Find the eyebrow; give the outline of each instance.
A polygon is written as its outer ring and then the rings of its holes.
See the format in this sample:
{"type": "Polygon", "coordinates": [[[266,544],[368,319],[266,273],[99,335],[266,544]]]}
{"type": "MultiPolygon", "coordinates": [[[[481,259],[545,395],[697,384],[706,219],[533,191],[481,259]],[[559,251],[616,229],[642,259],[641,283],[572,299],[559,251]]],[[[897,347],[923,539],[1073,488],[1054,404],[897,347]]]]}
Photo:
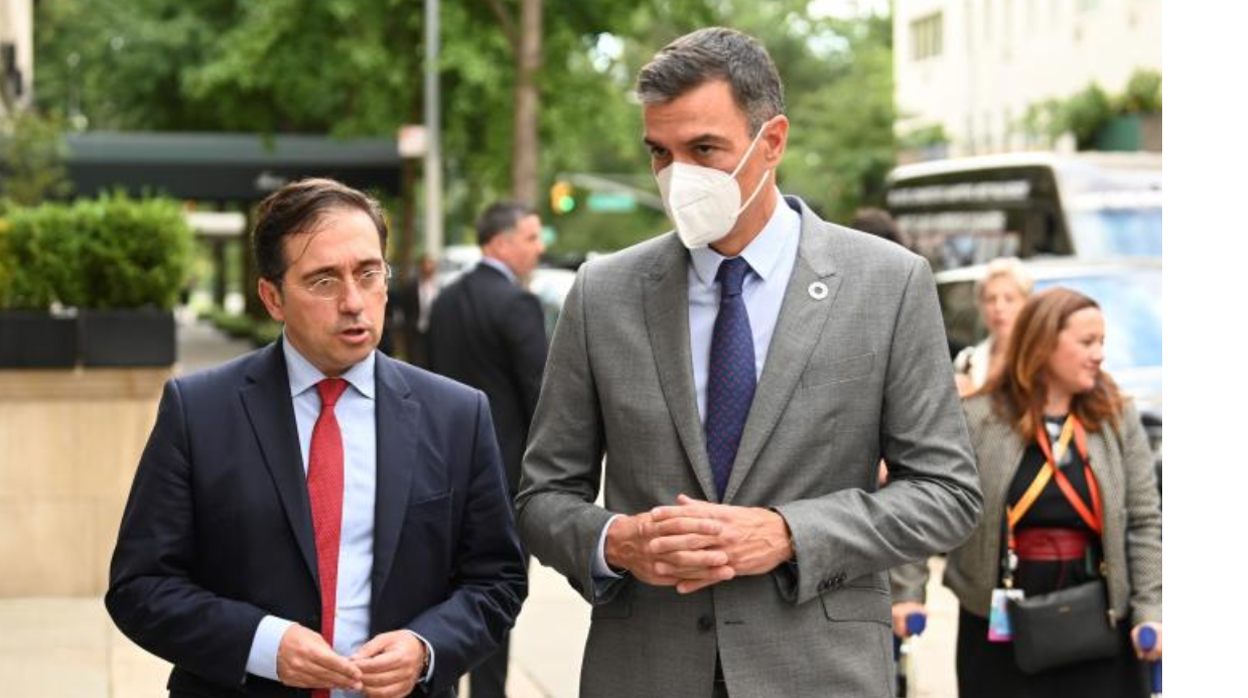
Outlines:
{"type": "MultiPolygon", "coordinates": [[[[726,145],[731,143],[730,139],[724,137],[716,134],[708,133],[704,133],[693,137],[684,141],[681,145],[690,146],[705,144],[726,145]]],[[[642,140],[647,147],[667,147],[648,138],[642,140]]]]}
{"type": "MultiPolygon", "coordinates": [[[[300,281],[307,281],[320,276],[335,274],[340,268],[336,265],[328,265],[326,266],[314,269],[300,276],[300,281]]],[[[363,260],[356,264],[354,268],[381,267],[384,263],[384,259],[379,257],[363,260]]]]}

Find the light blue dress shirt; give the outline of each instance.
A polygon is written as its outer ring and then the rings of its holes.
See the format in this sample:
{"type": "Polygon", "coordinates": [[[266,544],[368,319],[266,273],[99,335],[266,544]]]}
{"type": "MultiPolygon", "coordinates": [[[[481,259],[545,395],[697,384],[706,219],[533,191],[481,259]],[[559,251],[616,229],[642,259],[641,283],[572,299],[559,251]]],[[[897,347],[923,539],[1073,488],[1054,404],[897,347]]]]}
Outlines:
{"type": "MultiPolygon", "coordinates": [[[[369,640],[376,480],[376,415],[375,352],[340,376],[350,384],[336,404],[334,412],[341,432],[344,455],[344,492],[336,598],[334,649],[341,656],[350,656],[369,640]]],[[[321,401],[315,385],[326,377],[315,367],[284,337],[282,345],[286,361],[303,467],[306,478],[313,429],[321,411],[321,401]]],[[[261,620],[253,640],[246,668],[249,673],[277,681],[277,653],[282,636],[293,622],[270,615],[261,620]]],[[[433,651],[424,638],[420,638],[429,652],[429,667],[424,679],[433,674],[433,651]]],[[[333,698],[346,698],[362,695],[356,692],[334,690],[333,698]]]]}
{"type": "Polygon", "coordinates": [[[484,256],[479,263],[487,265],[497,270],[505,276],[513,284],[520,285],[516,274],[503,262],[490,256],[484,256]]]}
{"type": "MultiPolygon", "coordinates": [[[[761,376],[787,287],[796,263],[801,227],[801,215],[792,209],[777,190],[777,206],[763,229],[740,253],[751,267],[744,280],[742,295],[748,314],[755,347],[756,380],[761,376]]],[[[689,320],[691,351],[698,408],[701,421],[705,421],[707,387],[712,336],[720,302],[720,287],[716,277],[720,263],[727,258],[710,248],[691,249],[688,271],[689,320]]],[[[620,576],[611,571],[605,560],[606,531],[618,515],[608,521],[600,536],[597,555],[594,561],[594,576],[609,580],[620,576]]]]}

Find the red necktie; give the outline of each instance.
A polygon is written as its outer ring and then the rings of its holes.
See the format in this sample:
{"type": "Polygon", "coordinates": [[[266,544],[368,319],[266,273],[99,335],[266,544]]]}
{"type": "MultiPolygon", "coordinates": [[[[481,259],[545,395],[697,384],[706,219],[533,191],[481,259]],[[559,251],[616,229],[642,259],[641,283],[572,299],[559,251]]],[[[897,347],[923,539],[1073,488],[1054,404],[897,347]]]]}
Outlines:
{"type": "MultiPolygon", "coordinates": [[[[333,646],[336,603],[336,588],[341,531],[344,478],[344,458],[341,432],[334,411],[335,405],[347,386],[347,382],[339,378],[323,379],[317,386],[322,407],[313,431],[310,449],[307,481],[315,540],[321,591],[322,635],[329,644],[333,646]]],[[[313,698],[328,698],[329,690],[313,691],[313,698]]]]}

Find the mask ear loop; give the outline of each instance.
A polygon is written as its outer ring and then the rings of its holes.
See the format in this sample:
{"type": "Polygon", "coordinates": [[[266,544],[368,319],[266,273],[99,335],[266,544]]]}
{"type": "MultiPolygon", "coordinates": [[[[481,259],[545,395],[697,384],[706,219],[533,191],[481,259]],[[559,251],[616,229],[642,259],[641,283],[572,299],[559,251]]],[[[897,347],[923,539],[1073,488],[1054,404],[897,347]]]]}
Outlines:
{"type": "MultiPolygon", "coordinates": [[[[737,175],[751,155],[755,147],[761,139],[762,134],[774,119],[774,117],[762,125],[747,151],[730,176],[735,180],[737,175]]],[[[770,176],[772,170],[768,169],[764,174],[755,190],[750,196],[745,203],[741,205],[734,215],[737,216],[749,207],[761,191],[764,185],[770,176]]]]}

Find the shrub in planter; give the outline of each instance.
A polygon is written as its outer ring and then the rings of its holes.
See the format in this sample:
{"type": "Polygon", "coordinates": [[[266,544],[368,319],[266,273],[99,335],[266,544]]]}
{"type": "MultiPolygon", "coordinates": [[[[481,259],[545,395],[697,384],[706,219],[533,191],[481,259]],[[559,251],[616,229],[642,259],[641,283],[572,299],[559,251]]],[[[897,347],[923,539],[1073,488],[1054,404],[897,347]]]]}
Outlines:
{"type": "Polygon", "coordinates": [[[65,206],[47,204],[34,208],[9,207],[0,221],[0,368],[61,368],[75,366],[78,358],[77,320],[72,313],[54,312],[51,308],[62,303],[66,295],[73,295],[78,280],[73,269],[78,241],[73,216],[65,206]]]}
{"type": "Polygon", "coordinates": [[[178,204],[170,199],[135,200],[119,193],[76,204],[73,211],[81,226],[77,257],[81,296],[69,299],[81,309],[83,336],[82,357],[86,366],[160,366],[172,364],[176,358],[175,326],[171,312],[188,278],[193,256],[193,235],[178,204]]]}

